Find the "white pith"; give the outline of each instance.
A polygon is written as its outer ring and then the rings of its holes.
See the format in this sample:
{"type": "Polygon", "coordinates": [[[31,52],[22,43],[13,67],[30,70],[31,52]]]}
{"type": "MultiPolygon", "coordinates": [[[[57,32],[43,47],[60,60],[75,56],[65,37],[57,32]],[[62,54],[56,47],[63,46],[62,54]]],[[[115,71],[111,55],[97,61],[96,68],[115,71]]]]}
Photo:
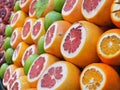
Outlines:
{"type": "Polygon", "coordinates": [[[36,58],[36,61],[35,59],[31,66],[28,72],[28,80],[29,82],[33,82],[39,79],[42,74],[44,71],[48,62],[48,60],[49,60],[47,55],[45,54],[41,54],[40,56],[36,58]],[[44,57],[45,59],[45,61],[43,65],[43,68],[38,76],[31,79],[30,78],[30,71],[32,67],[35,63],[38,58],[41,58],[39,57],[44,57]]]}
{"type": "Polygon", "coordinates": [[[32,54],[35,53],[36,48],[35,45],[32,45],[28,47],[23,54],[22,59],[22,65],[24,65],[24,63],[25,63],[23,59],[24,59],[26,52],[30,50],[31,48],[32,50],[32,54]]]}
{"type": "MultiPolygon", "coordinates": [[[[108,36],[112,37],[110,36],[115,36],[120,39],[120,35],[119,35],[115,33],[109,33],[111,34],[107,34],[103,36],[102,37],[99,42],[97,48],[98,46],[99,53],[103,56],[111,58],[112,57],[118,55],[116,54],[120,54],[120,50],[114,54],[108,55],[104,54],[102,51],[100,46],[103,40],[104,39],[108,37],[108,36]]],[[[119,44],[119,46],[120,46],[120,45],[119,44]]]]}
{"type": "Polygon", "coordinates": [[[24,25],[22,31],[22,38],[23,40],[28,39],[26,38],[30,35],[32,26],[32,21],[31,20],[27,20],[24,25]],[[30,26],[29,31],[25,37],[23,35],[24,27],[27,22],[30,22],[30,26]]]}
{"type": "Polygon", "coordinates": [[[14,81],[11,88],[13,87],[15,83],[18,83],[18,90],[21,90],[21,88],[19,88],[23,86],[20,86],[20,85],[20,81],[18,79],[14,81]]]}
{"type": "Polygon", "coordinates": [[[81,28],[81,39],[82,37],[81,42],[79,46],[74,53],[68,53],[68,51],[65,51],[63,47],[63,45],[67,36],[72,28],[76,27],[80,25],[79,21],[78,23],[73,24],[67,31],[64,36],[61,43],[61,51],[62,55],[66,57],[71,58],[79,54],[79,53],[84,45],[86,37],[86,31],[83,25],[81,28]]]}
{"type": "Polygon", "coordinates": [[[48,70],[45,70],[45,71],[42,75],[38,82],[37,88],[39,89],[37,90],[54,90],[58,87],[63,83],[67,76],[67,72],[68,73],[66,64],[62,62],[57,62],[53,64],[46,69],[48,70]],[[56,84],[51,88],[47,88],[41,87],[41,80],[42,80],[44,75],[47,74],[49,69],[53,67],[58,67],[58,66],[62,67],[62,73],[60,73],[64,76],[59,80],[56,80],[56,84]]]}
{"type": "Polygon", "coordinates": [[[31,34],[32,32],[32,35],[31,35],[33,39],[36,39],[39,35],[41,32],[42,27],[43,29],[43,21],[40,19],[39,19],[34,23],[33,27],[39,22],[40,22],[41,26],[39,31],[35,37],[33,34],[33,30],[32,28],[31,34]]]}
{"type": "MultiPolygon", "coordinates": [[[[113,11],[119,11],[120,13],[120,4],[118,4],[114,3],[114,4],[111,11],[115,13],[110,14],[112,15],[112,16],[116,21],[120,21],[120,17],[116,16],[116,13],[113,11]]],[[[117,1],[115,2],[120,2],[118,1],[117,1]]],[[[119,14],[119,16],[120,16],[120,15],[119,14]]]]}
{"type": "MultiPolygon", "coordinates": [[[[20,7],[23,8],[26,5],[26,3],[28,3],[29,0],[26,0],[22,5],[20,1],[20,7]]],[[[21,0],[20,0],[21,1],[21,0]]]]}
{"type": "MultiPolygon", "coordinates": [[[[99,82],[100,86],[99,87],[98,86],[96,90],[102,90],[102,89],[104,86],[106,79],[106,77],[103,71],[103,69],[102,71],[99,67],[93,66],[88,67],[90,68],[86,68],[82,71],[80,79],[80,82],[82,90],[89,90],[89,88],[86,88],[88,84],[86,85],[83,84],[82,80],[86,71],[93,69],[94,69],[99,72],[101,73],[103,80],[100,84],[99,82]]],[[[94,77],[93,76],[93,78],[94,78],[94,77]]]]}
{"type": "Polygon", "coordinates": [[[44,41],[44,49],[46,49],[50,47],[53,43],[55,39],[56,35],[56,31],[58,30],[56,30],[58,26],[57,23],[55,23],[51,25],[48,29],[45,35],[45,41],[48,33],[48,32],[51,28],[51,27],[55,25],[53,36],[51,39],[51,42],[47,45],[46,46],[44,41]]]}
{"type": "Polygon", "coordinates": [[[64,11],[64,9],[66,5],[67,1],[65,1],[65,5],[64,3],[62,10],[62,15],[66,15],[66,16],[70,14],[74,9],[75,8],[77,3],[78,3],[79,0],[76,0],[75,5],[74,3],[73,8],[70,9],[72,10],[66,11],[68,12],[64,11]]]}
{"type": "Polygon", "coordinates": [[[17,59],[18,55],[20,52],[22,46],[22,42],[21,44],[20,42],[16,48],[13,53],[12,60],[15,61],[17,59]],[[19,47],[18,51],[16,52],[17,47],[19,47]]]}
{"type": "Polygon", "coordinates": [[[101,9],[105,2],[105,0],[101,0],[95,9],[89,12],[87,12],[84,8],[83,10],[83,6],[84,0],[83,0],[81,9],[84,17],[89,18],[90,18],[94,17],[97,13],[97,11],[98,13],[100,9],[101,9]]]}
{"type": "Polygon", "coordinates": [[[33,0],[30,5],[29,8],[29,16],[31,17],[35,15],[35,10],[33,14],[30,13],[30,11],[32,3],[36,0],[33,0]]]}

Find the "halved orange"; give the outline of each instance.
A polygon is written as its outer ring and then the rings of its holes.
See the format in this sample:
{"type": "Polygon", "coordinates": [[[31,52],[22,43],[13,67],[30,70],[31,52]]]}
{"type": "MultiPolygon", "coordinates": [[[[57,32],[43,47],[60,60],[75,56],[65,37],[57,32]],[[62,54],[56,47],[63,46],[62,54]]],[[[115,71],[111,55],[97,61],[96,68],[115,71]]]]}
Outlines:
{"type": "Polygon", "coordinates": [[[16,80],[20,77],[26,75],[24,74],[24,70],[21,66],[20,68],[17,68],[12,74],[9,81],[7,86],[7,90],[11,90],[11,88],[13,84],[15,81],[16,80]]]}
{"type": "Polygon", "coordinates": [[[63,6],[62,11],[62,15],[64,19],[65,20],[70,22],[73,23],[80,20],[83,20],[84,18],[82,14],[81,9],[82,1],[84,0],[66,0],[63,6]]]}
{"type": "Polygon", "coordinates": [[[91,64],[84,68],[81,74],[80,79],[81,90],[120,90],[120,78],[118,74],[115,70],[116,69],[114,69],[110,66],[106,64],[102,63],[94,63],[92,64],[91,64]]]}
{"type": "Polygon", "coordinates": [[[13,54],[12,59],[15,65],[20,66],[22,66],[22,58],[23,54],[27,48],[29,46],[24,42],[20,42],[15,49],[13,54]]]}
{"type": "Polygon", "coordinates": [[[22,29],[22,37],[23,41],[29,44],[33,44],[34,43],[31,37],[31,31],[33,27],[33,25],[36,20],[35,18],[27,18],[25,21],[25,22],[22,29]]]}
{"type": "Polygon", "coordinates": [[[26,89],[30,88],[29,81],[28,83],[27,76],[20,76],[19,78],[15,80],[11,87],[11,90],[28,90],[26,89]]]}
{"type": "Polygon", "coordinates": [[[29,12],[29,6],[32,1],[33,0],[20,0],[20,6],[21,10],[27,13],[29,12]]]}
{"type": "Polygon", "coordinates": [[[98,56],[97,55],[96,45],[98,40],[102,33],[102,31],[99,27],[94,24],[87,21],[80,21],[78,22],[77,22],[70,26],[70,27],[65,34],[62,40],[61,47],[61,52],[65,60],[70,62],[80,67],[84,67],[89,64],[94,62],[98,62],[99,60],[98,56]]]}
{"type": "Polygon", "coordinates": [[[34,42],[37,44],[38,41],[41,36],[45,34],[44,23],[44,18],[38,18],[40,19],[36,20],[34,24],[31,32],[31,36],[34,42]]]}
{"type": "Polygon", "coordinates": [[[13,32],[11,38],[10,44],[12,48],[16,48],[16,47],[22,40],[21,33],[22,27],[18,27],[20,28],[16,28],[13,32]]]}
{"type": "Polygon", "coordinates": [[[71,25],[69,22],[62,20],[58,21],[57,21],[52,24],[48,29],[45,35],[44,48],[45,52],[49,53],[56,56],[60,58],[63,58],[61,53],[60,50],[60,46],[62,39],[64,36],[66,32],[71,25]]]}
{"type": "Polygon", "coordinates": [[[11,21],[11,26],[13,29],[13,30],[18,27],[22,27],[27,16],[28,15],[24,13],[24,12],[20,10],[16,12],[16,14],[15,12],[11,21]]]}
{"type": "Polygon", "coordinates": [[[112,21],[116,26],[120,28],[120,8],[119,10],[120,6],[120,1],[118,0],[114,0],[114,2],[112,4],[111,9],[111,13],[110,13],[112,21]]]}
{"type": "Polygon", "coordinates": [[[120,65],[120,29],[110,29],[108,30],[102,34],[98,41],[97,46],[97,51],[98,55],[102,62],[112,65],[120,65]]]}

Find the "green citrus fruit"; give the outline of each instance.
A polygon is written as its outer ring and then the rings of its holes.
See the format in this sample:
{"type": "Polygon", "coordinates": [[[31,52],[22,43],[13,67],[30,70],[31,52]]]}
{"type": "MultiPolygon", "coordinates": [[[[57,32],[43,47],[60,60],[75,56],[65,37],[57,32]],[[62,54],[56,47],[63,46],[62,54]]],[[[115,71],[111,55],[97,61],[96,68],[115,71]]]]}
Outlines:
{"type": "Polygon", "coordinates": [[[31,66],[33,62],[38,56],[37,54],[33,54],[29,56],[26,61],[23,67],[24,67],[24,71],[25,75],[27,75],[30,67],[31,66]]]}
{"type": "Polygon", "coordinates": [[[14,8],[15,13],[16,12],[20,10],[21,9],[20,6],[20,1],[16,1],[14,8]]]}
{"type": "Polygon", "coordinates": [[[58,12],[61,12],[63,6],[65,2],[65,0],[54,0],[54,10],[58,12]]]}
{"type": "Polygon", "coordinates": [[[4,50],[8,50],[6,49],[11,48],[10,41],[11,38],[9,37],[7,37],[4,41],[3,47],[4,45],[4,50]]]}
{"type": "Polygon", "coordinates": [[[11,37],[13,30],[11,26],[12,25],[7,25],[5,29],[5,33],[6,37],[11,37]]]}
{"type": "Polygon", "coordinates": [[[12,64],[13,63],[12,59],[13,53],[14,52],[13,48],[8,48],[5,53],[5,59],[7,63],[8,64],[12,64]]]}

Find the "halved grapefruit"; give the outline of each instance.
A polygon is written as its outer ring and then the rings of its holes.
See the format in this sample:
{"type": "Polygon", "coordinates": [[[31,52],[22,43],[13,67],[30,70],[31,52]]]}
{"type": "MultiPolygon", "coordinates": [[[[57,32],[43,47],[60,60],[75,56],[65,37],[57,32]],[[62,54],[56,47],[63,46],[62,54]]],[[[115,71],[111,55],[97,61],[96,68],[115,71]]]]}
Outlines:
{"type": "Polygon", "coordinates": [[[15,65],[20,66],[22,66],[22,58],[23,54],[28,47],[28,45],[24,42],[20,42],[15,49],[13,54],[12,59],[15,65]]]}
{"type": "Polygon", "coordinates": [[[23,27],[21,27],[14,29],[14,30],[11,37],[10,44],[12,48],[16,48],[19,43],[22,42],[21,32],[22,28],[23,27]]]}
{"type": "Polygon", "coordinates": [[[79,80],[81,72],[80,71],[76,66],[71,63],[64,61],[59,61],[55,63],[48,67],[42,75],[38,82],[37,86],[37,90],[80,90],[80,87],[79,80]]]}
{"type": "Polygon", "coordinates": [[[45,51],[46,52],[56,56],[60,58],[62,58],[62,55],[60,51],[60,45],[63,37],[66,32],[71,25],[70,23],[66,21],[61,20],[59,21],[54,22],[52,25],[51,24],[47,31],[45,35],[44,47],[45,51]]]}
{"type": "Polygon", "coordinates": [[[29,83],[30,81],[31,87],[36,87],[39,79],[43,73],[47,68],[48,67],[54,63],[59,60],[58,58],[52,55],[45,53],[47,54],[42,54],[38,57],[35,59],[30,68],[28,72],[28,76],[27,74],[28,78],[29,83]]]}
{"type": "Polygon", "coordinates": [[[113,0],[83,0],[81,8],[82,9],[82,13],[85,18],[86,19],[91,22],[98,25],[103,26],[105,26],[111,24],[110,11],[110,10],[113,0]]]}
{"type": "Polygon", "coordinates": [[[36,20],[33,26],[33,28],[31,32],[31,36],[34,42],[37,43],[39,38],[44,34],[45,34],[44,23],[44,18],[38,18],[40,19],[36,20]]]}
{"type": "Polygon", "coordinates": [[[31,33],[33,26],[34,23],[36,19],[34,18],[27,18],[25,21],[25,22],[22,29],[22,37],[23,41],[29,44],[33,44],[34,43],[31,37],[31,33]]]}
{"type": "Polygon", "coordinates": [[[35,5],[37,1],[38,0],[32,0],[32,1],[29,6],[29,17],[31,17],[36,18],[35,5]]]}
{"type": "Polygon", "coordinates": [[[80,67],[84,67],[89,64],[94,62],[98,62],[99,60],[98,56],[97,55],[96,45],[99,37],[101,36],[102,32],[102,30],[97,26],[92,23],[91,23],[87,21],[79,21],[81,22],[74,23],[67,31],[64,36],[62,40],[61,47],[61,52],[65,60],[66,60],[80,67]]]}
{"type": "Polygon", "coordinates": [[[30,88],[29,81],[28,83],[27,76],[21,76],[16,80],[15,80],[11,87],[11,90],[28,90],[26,89],[30,88]]]}
{"type": "Polygon", "coordinates": [[[27,13],[29,12],[29,6],[32,1],[33,0],[20,0],[20,6],[21,10],[27,13]]]}
{"type": "Polygon", "coordinates": [[[3,80],[3,84],[6,88],[7,86],[7,85],[9,81],[10,77],[15,70],[16,68],[17,70],[17,66],[13,64],[12,64],[10,65],[9,65],[5,72],[3,80]]]}
{"type": "Polygon", "coordinates": [[[80,20],[83,20],[84,18],[82,14],[81,9],[82,1],[84,0],[66,0],[63,6],[62,11],[62,15],[64,19],[64,20],[68,21],[72,23],[76,22],[80,20]]]}
{"type": "Polygon", "coordinates": [[[15,13],[14,14],[11,21],[11,26],[13,29],[13,30],[18,27],[22,27],[27,16],[23,11],[20,10],[15,13]]]}
{"type": "Polygon", "coordinates": [[[33,54],[37,54],[37,47],[34,43],[33,45],[30,45],[25,51],[24,53],[23,51],[22,60],[21,58],[22,62],[22,66],[24,66],[25,62],[30,55],[33,54]]]}
{"type": "Polygon", "coordinates": [[[120,78],[117,72],[110,66],[106,64],[102,63],[94,63],[92,64],[91,64],[84,68],[81,74],[80,79],[81,90],[115,90],[113,89],[117,90],[120,90],[120,78]]]}
{"type": "Polygon", "coordinates": [[[120,65],[120,29],[110,29],[108,30],[102,34],[98,41],[97,47],[97,51],[98,55],[102,62],[107,63],[105,64],[116,65],[120,65]]]}
{"type": "Polygon", "coordinates": [[[8,90],[11,90],[12,84],[15,83],[13,82],[19,78],[19,77],[24,76],[24,71],[22,67],[21,68],[17,68],[12,74],[9,80],[7,87],[8,90]]]}

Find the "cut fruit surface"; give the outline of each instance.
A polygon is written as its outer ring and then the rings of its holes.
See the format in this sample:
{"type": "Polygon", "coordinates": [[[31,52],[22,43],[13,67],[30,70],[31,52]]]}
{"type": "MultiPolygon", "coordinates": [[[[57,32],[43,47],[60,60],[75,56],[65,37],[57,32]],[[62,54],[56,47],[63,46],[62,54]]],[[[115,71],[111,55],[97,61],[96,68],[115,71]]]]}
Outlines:
{"type": "Polygon", "coordinates": [[[31,84],[31,87],[36,87],[37,85],[37,83],[42,74],[48,67],[54,63],[59,60],[58,58],[52,55],[48,54],[41,54],[40,56],[35,59],[30,68],[28,74],[28,80],[31,84]]]}
{"type": "Polygon", "coordinates": [[[37,87],[38,90],[80,90],[80,86],[79,82],[80,74],[81,73],[79,69],[74,65],[68,62],[64,61],[59,61],[55,63],[48,67],[42,75],[38,82],[37,87]]]}
{"type": "Polygon", "coordinates": [[[109,25],[111,24],[110,11],[110,10],[113,0],[108,0],[110,1],[104,0],[83,0],[81,8],[82,9],[82,13],[85,18],[86,19],[91,22],[98,25],[102,26],[109,25]]]}
{"type": "Polygon", "coordinates": [[[79,22],[78,22],[72,25],[67,31],[64,36],[62,40],[61,47],[61,52],[63,56],[65,59],[65,60],[69,61],[74,64],[80,67],[84,67],[89,64],[94,62],[98,62],[99,60],[97,54],[96,47],[97,41],[100,36],[102,33],[101,29],[97,27],[97,26],[92,23],[85,21],[81,21],[79,22]],[[93,36],[94,34],[94,38],[93,36]]]}
{"type": "Polygon", "coordinates": [[[107,31],[103,33],[98,41],[97,47],[97,51],[98,55],[103,62],[108,64],[115,65],[120,65],[120,57],[119,59],[120,55],[120,29],[109,29],[111,30],[107,30],[107,31]]]}
{"type": "Polygon", "coordinates": [[[45,51],[46,52],[56,56],[60,58],[62,58],[62,55],[60,51],[60,45],[63,37],[66,32],[71,25],[69,22],[61,20],[57,21],[55,21],[48,29],[45,35],[44,47],[45,51]]]}
{"type": "Polygon", "coordinates": [[[84,18],[82,14],[81,9],[82,1],[84,0],[65,0],[64,7],[63,5],[62,11],[62,15],[64,19],[64,20],[68,21],[72,23],[76,22],[80,20],[83,20],[84,18]]]}
{"type": "Polygon", "coordinates": [[[20,66],[22,66],[22,58],[23,54],[28,47],[28,45],[24,42],[20,42],[15,49],[13,54],[12,59],[15,65],[20,66]]]}
{"type": "Polygon", "coordinates": [[[120,84],[120,79],[118,74],[113,68],[106,64],[100,63],[94,63],[92,64],[91,64],[84,68],[82,72],[80,77],[80,81],[81,89],[84,90],[114,90],[112,89],[118,90],[120,89],[119,82],[120,84]],[[115,78],[110,78],[113,77],[115,78]]]}

